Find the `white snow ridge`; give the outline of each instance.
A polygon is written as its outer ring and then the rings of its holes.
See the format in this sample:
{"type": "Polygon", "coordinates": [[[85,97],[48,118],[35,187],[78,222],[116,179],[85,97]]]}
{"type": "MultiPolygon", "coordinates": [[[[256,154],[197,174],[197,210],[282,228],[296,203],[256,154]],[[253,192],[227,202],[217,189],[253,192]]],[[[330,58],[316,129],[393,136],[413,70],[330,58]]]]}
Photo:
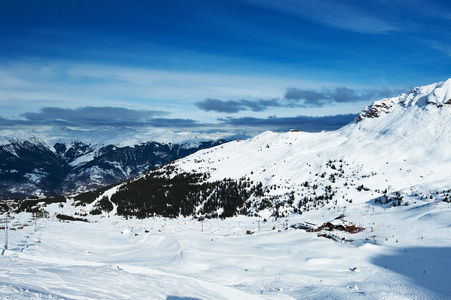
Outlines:
{"type": "MultiPolygon", "coordinates": [[[[258,210],[263,197],[251,197],[246,201],[253,216],[238,215],[226,219],[215,218],[200,220],[192,216],[173,218],[154,217],[143,219],[125,218],[112,212],[85,216],[96,203],[76,207],[73,200],[49,205],[45,208],[50,214],[50,218],[32,221],[30,213],[23,212],[15,215],[10,224],[8,248],[0,253],[0,294],[2,299],[423,299],[451,299],[451,135],[451,79],[416,89],[409,93],[375,102],[363,110],[356,122],[332,132],[308,133],[297,131],[282,133],[266,132],[252,139],[235,141],[201,151],[172,163],[174,172],[209,173],[205,180],[212,182],[226,179],[262,182],[265,199],[280,199],[280,204],[258,210]],[[86,218],[89,222],[58,221],[57,214],[86,218]]],[[[125,183],[99,194],[110,199],[125,183]]],[[[6,233],[1,229],[0,238],[6,233]]]]}

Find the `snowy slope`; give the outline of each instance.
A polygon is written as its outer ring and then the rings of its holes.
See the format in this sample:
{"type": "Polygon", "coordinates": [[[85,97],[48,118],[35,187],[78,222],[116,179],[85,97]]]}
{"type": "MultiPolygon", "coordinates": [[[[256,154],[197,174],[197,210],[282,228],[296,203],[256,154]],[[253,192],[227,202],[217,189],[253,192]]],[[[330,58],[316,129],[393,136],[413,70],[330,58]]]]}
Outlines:
{"type": "MultiPolygon", "coordinates": [[[[212,219],[201,222],[185,218],[172,219],[152,218],[142,220],[132,219],[126,220],[116,216],[88,216],[92,223],[76,222],[59,222],[53,217],[47,220],[38,219],[36,229],[30,214],[20,213],[12,223],[31,225],[9,232],[9,250],[0,251],[0,293],[4,299],[448,299],[451,295],[451,288],[448,282],[450,274],[451,228],[449,224],[451,213],[450,205],[444,202],[425,206],[419,205],[405,209],[401,207],[390,209],[369,205],[357,205],[327,210],[313,211],[303,215],[294,215],[278,220],[271,218],[264,222],[261,218],[237,217],[224,220],[212,219]],[[365,227],[365,231],[357,234],[331,233],[355,240],[350,243],[342,243],[320,237],[315,233],[295,230],[286,225],[308,222],[319,224],[330,221],[343,212],[347,214],[346,219],[365,227]]],[[[63,208],[56,204],[48,208],[50,212],[68,214],[81,210],[67,203],[63,208]]],[[[3,242],[3,230],[0,238],[3,242]]]]}
{"type": "MultiPolygon", "coordinates": [[[[152,216],[156,214],[166,216],[186,215],[219,216],[227,217],[238,213],[248,215],[258,214],[262,216],[275,215],[283,216],[295,212],[305,212],[322,207],[330,207],[352,203],[381,202],[388,205],[408,205],[416,199],[427,197],[440,186],[441,182],[451,176],[451,134],[449,130],[451,123],[451,107],[447,98],[451,93],[451,79],[443,82],[414,89],[411,93],[375,102],[370,109],[366,108],[356,122],[332,132],[310,133],[294,131],[283,133],[266,132],[248,140],[239,140],[201,151],[153,171],[145,173],[123,185],[109,199],[117,205],[122,215],[152,216]],[[375,114],[366,113],[376,107],[390,107],[375,114]],[[162,175],[169,182],[160,184],[162,175]],[[199,188],[195,191],[191,187],[196,183],[199,188]],[[181,195],[182,188],[189,192],[181,195]],[[178,189],[172,189],[172,185],[178,185],[178,189]]],[[[444,199],[446,195],[442,193],[440,197],[444,199]]]]}
{"type": "MultiPolygon", "coordinates": [[[[329,183],[334,187],[346,198],[355,198],[355,190],[344,186],[345,181],[354,186],[363,185],[369,187],[373,192],[360,198],[365,201],[377,196],[376,189],[381,190],[387,189],[392,192],[435,182],[451,177],[451,107],[447,100],[451,93],[451,79],[444,82],[417,89],[412,93],[401,95],[389,111],[381,113],[378,118],[363,118],[357,123],[348,125],[337,131],[317,133],[294,132],[280,133],[267,132],[248,140],[232,142],[210,149],[206,149],[186,158],[177,161],[175,165],[182,171],[209,173],[211,181],[227,178],[239,179],[244,176],[253,181],[261,181],[266,186],[276,185],[281,187],[277,193],[281,194],[291,189],[299,190],[304,181],[329,183]],[[338,168],[342,169],[341,176],[331,183],[328,177],[332,174],[336,174],[338,168]],[[321,178],[315,175],[325,173],[321,178]],[[337,169],[331,168],[332,163],[337,169]]],[[[394,98],[383,101],[393,103],[394,98]]]]}

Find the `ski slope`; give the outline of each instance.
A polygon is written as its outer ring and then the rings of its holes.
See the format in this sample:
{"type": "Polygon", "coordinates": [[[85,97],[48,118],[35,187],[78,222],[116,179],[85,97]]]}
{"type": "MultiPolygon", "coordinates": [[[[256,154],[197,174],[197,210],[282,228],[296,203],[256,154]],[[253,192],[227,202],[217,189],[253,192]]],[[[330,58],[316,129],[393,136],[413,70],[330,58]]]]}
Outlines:
{"type": "MultiPolygon", "coordinates": [[[[9,248],[0,254],[0,292],[3,299],[448,299],[451,295],[451,286],[447,283],[450,276],[451,227],[449,223],[451,216],[451,206],[447,203],[424,200],[408,207],[387,208],[368,203],[276,219],[270,218],[265,222],[260,218],[238,217],[223,220],[207,219],[202,222],[188,218],[172,219],[125,219],[113,216],[89,216],[90,222],[62,222],[53,217],[46,219],[38,219],[36,230],[33,223],[27,223],[31,216],[25,212],[15,216],[14,222],[31,225],[14,231],[9,231],[9,248]],[[316,233],[293,229],[290,225],[305,221],[318,225],[329,220],[338,224],[344,221],[334,219],[342,213],[346,214],[345,220],[366,228],[361,233],[351,234],[337,231],[332,234],[354,241],[346,243],[320,237],[316,233]]],[[[77,209],[68,204],[62,208],[55,204],[48,208],[55,213],[70,213],[77,209]]],[[[0,233],[3,240],[3,229],[0,233]]]]}

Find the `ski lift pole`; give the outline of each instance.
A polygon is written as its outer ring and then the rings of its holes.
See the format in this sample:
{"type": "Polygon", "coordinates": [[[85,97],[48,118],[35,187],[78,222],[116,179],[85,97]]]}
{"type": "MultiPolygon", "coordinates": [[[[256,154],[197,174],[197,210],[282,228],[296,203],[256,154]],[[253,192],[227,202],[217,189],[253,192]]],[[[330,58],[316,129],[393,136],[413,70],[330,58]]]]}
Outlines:
{"type": "Polygon", "coordinates": [[[8,218],[6,217],[4,218],[5,222],[5,244],[4,248],[7,249],[8,249],[8,218]]]}

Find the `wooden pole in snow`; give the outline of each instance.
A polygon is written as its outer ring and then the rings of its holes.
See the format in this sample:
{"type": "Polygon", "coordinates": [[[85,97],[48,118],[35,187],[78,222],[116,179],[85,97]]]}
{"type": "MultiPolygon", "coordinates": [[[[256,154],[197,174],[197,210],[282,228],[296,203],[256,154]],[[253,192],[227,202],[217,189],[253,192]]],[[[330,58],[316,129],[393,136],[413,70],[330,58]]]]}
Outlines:
{"type": "Polygon", "coordinates": [[[8,249],[8,218],[7,216],[4,218],[5,222],[5,244],[4,248],[7,249],[8,249]]]}

